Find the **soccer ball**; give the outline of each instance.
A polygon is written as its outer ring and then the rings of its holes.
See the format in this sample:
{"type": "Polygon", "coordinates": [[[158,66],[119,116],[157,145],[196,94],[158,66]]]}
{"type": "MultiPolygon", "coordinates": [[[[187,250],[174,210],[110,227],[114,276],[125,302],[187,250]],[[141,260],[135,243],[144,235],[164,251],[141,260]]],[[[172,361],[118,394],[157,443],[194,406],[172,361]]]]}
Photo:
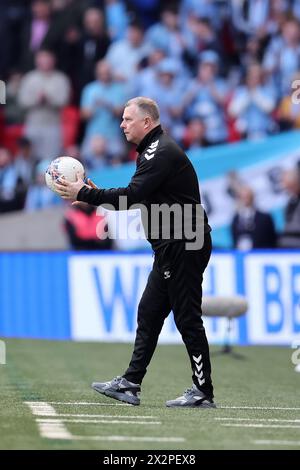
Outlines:
{"type": "Polygon", "coordinates": [[[66,156],[62,156],[53,160],[48,167],[45,174],[45,181],[48,188],[55,192],[56,192],[54,184],[60,177],[70,182],[75,182],[77,179],[77,173],[79,173],[80,178],[84,179],[85,175],[84,167],[80,161],[72,157],[66,156]]]}

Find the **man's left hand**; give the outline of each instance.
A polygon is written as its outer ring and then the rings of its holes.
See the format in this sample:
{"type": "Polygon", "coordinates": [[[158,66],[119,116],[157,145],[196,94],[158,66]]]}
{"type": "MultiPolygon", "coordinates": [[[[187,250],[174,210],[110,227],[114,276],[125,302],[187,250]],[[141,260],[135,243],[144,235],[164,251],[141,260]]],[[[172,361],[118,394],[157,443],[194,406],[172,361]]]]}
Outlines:
{"type": "Polygon", "coordinates": [[[83,186],[87,186],[84,182],[80,177],[78,173],[77,175],[77,181],[73,183],[69,182],[64,179],[58,179],[54,185],[56,192],[64,199],[75,201],[77,200],[77,196],[80,190],[83,186]]]}

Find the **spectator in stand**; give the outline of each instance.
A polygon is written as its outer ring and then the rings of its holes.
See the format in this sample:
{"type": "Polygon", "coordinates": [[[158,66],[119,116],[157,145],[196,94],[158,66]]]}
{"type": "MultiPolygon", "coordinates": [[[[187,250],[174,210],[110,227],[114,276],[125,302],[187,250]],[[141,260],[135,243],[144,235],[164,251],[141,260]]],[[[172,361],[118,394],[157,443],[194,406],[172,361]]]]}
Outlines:
{"type": "Polygon", "coordinates": [[[288,170],[283,173],[282,180],[282,187],[290,196],[285,211],[285,223],[283,231],[280,235],[278,241],[278,246],[282,248],[300,248],[300,172],[298,167],[297,169],[288,170]]]}
{"type": "Polygon", "coordinates": [[[166,58],[166,50],[159,48],[154,48],[150,50],[150,51],[146,59],[139,64],[139,68],[137,72],[131,79],[128,84],[129,94],[132,96],[143,96],[146,90],[151,89],[156,80],[157,66],[162,61],[166,58]]]}
{"type": "Polygon", "coordinates": [[[189,23],[183,24],[183,33],[185,50],[184,51],[184,57],[185,59],[192,69],[197,69],[199,62],[203,57],[202,53],[206,51],[214,51],[216,55],[216,62],[219,66],[220,44],[216,32],[208,18],[199,17],[195,15],[190,15],[188,22],[189,23]]]}
{"type": "Polygon", "coordinates": [[[106,23],[109,36],[112,41],[119,40],[124,38],[126,34],[126,30],[129,23],[129,16],[127,12],[123,1],[119,0],[105,0],[105,5],[104,7],[106,23]]]}
{"type": "Polygon", "coordinates": [[[207,146],[208,144],[205,137],[206,133],[205,125],[202,119],[198,116],[193,116],[195,117],[190,118],[188,122],[183,135],[182,142],[184,149],[188,151],[190,158],[194,152],[197,156],[200,150],[207,146]]]}
{"type": "Polygon", "coordinates": [[[245,45],[245,49],[241,57],[241,68],[244,75],[246,75],[246,73],[250,66],[256,63],[261,63],[263,51],[262,43],[258,37],[254,35],[248,37],[245,45]]]}
{"type": "Polygon", "coordinates": [[[290,14],[289,5],[289,0],[270,0],[270,5],[268,17],[266,21],[265,25],[260,28],[260,33],[259,37],[264,40],[264,44],[269,42],[270,38],[272,38],[279,34],[283,25],[286,21],[290,14]]]}
{"type": "Polygon", "coordinates": [[[15,168],[13,163],[12,156],[8,150],[4,148],[0,148],[0,213],[13,211],[17,210],[21,210],[23,206],[23,195],[19,190],[18,183],[18,176],[15,168]]]}
{"type": "Polygon", "coordinates": [[[275,108],[276,102],[276,97],[273,87],[269,84],[265,84],[263,72],[259,64],[253,64],[248,68],[246,77],[245,84],[238,87],[235,92],[229,105],[228,111],[231,116],[236,119],[236,128],[244,138],[253,139],[264,137],[269,134],[274,133],[276,129],[275,122],[272,116],[272,112],[275,108]]]}
{"type": "Polygon", "coordinates": [[[96,76],[97,80],[87,85],[83,90],[81,101],[81,115],[87,124],[83,144],[82,153],[85,155],[90,153],[90,142],[93,137],[97,135],[109,140],[110,144],[110,150],[113,155],[119,154],[123,147],[121,137],[120,127],[119,126],[123,103],[127,100],[125,83],[118,82],[113,78],[110,66],[104,59],[96,65],[96,76]]]}
{"type": "Polygon", "coordinates": [[[159,0],[126,0],[126,2],[130,8],[130,13],[133,18],[138,18],[144,28],[148,28],[150,26],[154,23],[158,21],[160,7],[162,2],[159,0]]]}
{"type": "MultiPolygon", "coordinates": [[[[291,97],[291,91],[285,96],[282,99],[278,107],[278,111],[277,116],[279,122],[280,130],[284,131],[292,129],[300,129],[300,124],[299,99],[299,84],[298,89],[296,93],[297,95],[297,101],[291,97]]],[[[293,77],[293,81],[297,79],[297,84],[300,83],[300,71],[293,77]]]]}
{"type": "Polygon", "coordinates": [[[180,27],[180,22],[179,18],[178,11],[175,7],[168,6],[163,8],[161,16],[160,22],[155,24],[149,28],[146,34],[146,41],[154,48],[159,48],[165,50],[167,55],[170,56],[179,58],[182,56],[183,50],[184,41],[180,27]]]}
{"type": "Polygon", "coordinates": [[[90,150],[88,154],[83,155],[83,159],[85,166],[88,170],[98,170],[106,166],[115,164],[121,161],[115,157],[110,153],[109,147],[107,140],[103,137],[99,135],[94,135],[90,141],[90,150]]]}
{"type": "MultiPolygon", "coordinates": [[[[49,39],[51,45],[51,49],[56,51],[57,57],[57,68],[67,74],[71,81],[72,85],[72,102],[78,106],[81,89],[83,85],[82,82],[84,79],[83,74],[85,71],[83,61],[84,48],[83,47],[85,31],[84,22],[84,16],[86,11],[90,4],[90,0],[52,0],[53,20],[53,25],[49,39]]],[[[100,48],[98,44],[96,49],[100,48]]]]}
{"type": "Polygon", "coordinates": [[[291,86],[292,78],[299,69],[300,59],[300,27],[298,21],[294,19],[290,19],[283,24],[281,35],[273,38],[266,50],[263,61],[263,67],[272,78],[276,86],[279,88],[281,97],[282,96],[289,94],[291,90],[291,86]]]}
{"type": "Polygon", "coordinates": [[[276,234],[274,224],[271,216],[258,210],[255,205],[254,200],[254,193],[249,187],[245,186],[239,189],[237,196],[237,200],[238,206],[237,211],[233,218],[231,225],[231,231],[234,248],[241,250],[248,250],[258,248],[274,248],[276,245],[276,234]]]}
{"type": "Polygon", "coordinates": [[[228,132],[225,117],[225,105],[228,94],[228,88],[225,81],[217,75],[218,67],[218,55],[213,51],[204,51],[200,56],[200,64],[198,68],[198,73],[196,79],[192,81],[185,94],[183,100],[183,105],[186,111],[187,119],[196,115],[202,118],[205,125],[207,142],[211,145],[225,142],[228,136],[228,132]]]}
{"type": "Polygon", "coordinates": [[[214,29],[218,27],[220,23],[220,11],[218,3],[210,0],[182,0],[180,3],[180,15],[183,25],[190,17],[206,18],[214,25],[214,29]]]}
{"type": "Polygon", "coordinates": [[[19,183],[24,189],[25,194],[29,186],[32,182],[33,172],[33,167],[36,161],[36,160],[33,154],[31,141],[25,137],[21,137],[18,141],[18,149],[13,164],[19,183]]]}
{"type": "Polygon", "coordinates": [[[300,22],[300,4],[299,0],[292,0],[293,5],[292,10],[293,16],[299,20],[300,22]]]}
{"type": "Polygon", "coordinates": [[[49,35],[52,24],[52,9],[50,0],[33,0],[31,4],[31,15],[28,20],[25,20],[22,32],[21,33],[21,69],[26,72],[30,70],[34,67],[34,57],[39,49],[52,47],[49,43],[49,35]]]}
{"type": "Polygon", "coordinates": [[[242,32],[247,35],[255,34],[257,36],[261,35],[261,30],[264,29],[266,23],[268,18],[270,7],[270,0],[231,0],[232,11],[232,15],[233,23],[236,29],[242,32]]]}
{"type": "Polygon", "coordinates": [[[150,47],[144,40],[144,33],[142,27],[137,23],[132,22],[128,27],[126,33],[126,38],[112,43],[109,48],[105,58],[111,67],[112,72],[115,79],[126,82],[134,76],[138,69],[138,66],[142,59],[146,58],[150,51],[150,47]]]}
{"type": "Polygon", "coordinates": [[[81,77],[80,81],[81,89],[87,84],[94,80],[95,68],[97,62],[105,57],[110,44],[110,39],[104,25],[104,17],[102,11],[96,8],[89,8],[84,12],[83,25],[83,31],[79,46],[80,46],[78,62],[78,72],[81,77]]]}
{"type": "Polygon", "coordinates": [[[141,90],[141,96],[147,96],[159,103],[160,109],[160,117],[162,126],[178,141],[181,137],[183,132],[182,109],[182,104],[180,97],[182,96],[186,86],[186,82],[182,75],[180,64],[175,60],[177,59],[167,58],[159,62],[155,67],[156,71],[154,81],[148,83],[148,86],[141,90]]]}
{"type": "Polygon", "coordinates": [[[26,196],[25,205],[25,211],[33,211],[40,210],[59,205],[62,205],[62,202],[60,198],[46,186],[45,181],[45,173],[51,161],[43,160],[38,163],[35,169],[35,174],[34,183],[30,186],[26,196]]]}
{"type": "Polygon", "coordinates": [[[12,71],[8,79],[6,87],[6,94],[5,117],[5,122],[7,126],[16,125],[22,125],[24,121],[25,115],[24,109],[20,105],[18,98],[19,91],[20,85],[22,78],[22,74],[17,71],[12,71]]]}
{"type": "Polygon", "coordinates": [[[26,15],[30,8],[31,0],[1,0],[0,5],[0,78],[6,80],[13,70],[18,69],[20,64],[21,40],[21,32],[26,15]]]}
{"type": "Polygon", "coordinates": [[[71,247],[75,250],[108,250],[112,248],[112,241],[109,236],[107,221],[105,215],[97,215],[96,209],[88,204],[80,203],[74,206],[71,205],[66,211],[64,218],[64,226],[68,236],[71,247]]]}
{"type": "Polygon", "coordinates": [[[67,76],[55,69],[55,57],[52,52],[45,50],[41,50],[36,55],[35,61],[36,65],[36,69],[26,74],[21,81],[19,95],[19,104],[26,110],[25,129],[25,135],[32,141],[33,147],[33,153],[40,159],[51,159],[59,155],[62,149],[61,124],[60,111],[68,103],[70,94],[70,85],[67,76]]]}

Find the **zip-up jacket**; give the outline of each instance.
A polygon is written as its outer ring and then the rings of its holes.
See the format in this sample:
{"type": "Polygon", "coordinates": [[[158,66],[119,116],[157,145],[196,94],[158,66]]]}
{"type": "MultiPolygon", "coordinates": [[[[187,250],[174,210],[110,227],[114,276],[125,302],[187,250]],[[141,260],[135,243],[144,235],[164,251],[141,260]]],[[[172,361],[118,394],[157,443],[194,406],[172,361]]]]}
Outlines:
{"type": "Polygon", "coordinates": [[[120,196],[127,196],[127,209],[134,205],[141,208],[142,220],[146,236],[155,251],[162,246],[179,239],[192,240],[192,235],[197,229],[206,233],[211,231],[204,208],[202,209],[197,175],[192,164],[187,156],[174,140],[167,135],[159,125],[150,131],[143,139],[137,147],[138,156],[136,164],[136,170],[127,187],[107,189],[94,189],[83,186],[77,196],[77,200],[97,206],[105,204],[109,204],[117,210],[124,209],[124,201],[120,204],[120,196]],[[165,215],[169,208],[169,217],[165,215]],[[198,226],[203,223],[203,227],[198,226]]]}

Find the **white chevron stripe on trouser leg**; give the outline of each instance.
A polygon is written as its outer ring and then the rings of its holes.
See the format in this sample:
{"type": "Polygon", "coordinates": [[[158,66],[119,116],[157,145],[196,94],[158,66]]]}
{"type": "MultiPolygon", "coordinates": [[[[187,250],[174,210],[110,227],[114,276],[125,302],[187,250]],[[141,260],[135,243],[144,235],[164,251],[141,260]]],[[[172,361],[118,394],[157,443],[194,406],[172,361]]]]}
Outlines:
{"type": "Polygon", "coordinates": [[[203,375],[202,367],[203,368],[202,356],[201,354],[197,357],[193,355],[192,357],[195,362],[196,369],[194,373],[198,380],[199,385],[202,386],[205,382],[205,378],[202,379],[203,375]]]}

